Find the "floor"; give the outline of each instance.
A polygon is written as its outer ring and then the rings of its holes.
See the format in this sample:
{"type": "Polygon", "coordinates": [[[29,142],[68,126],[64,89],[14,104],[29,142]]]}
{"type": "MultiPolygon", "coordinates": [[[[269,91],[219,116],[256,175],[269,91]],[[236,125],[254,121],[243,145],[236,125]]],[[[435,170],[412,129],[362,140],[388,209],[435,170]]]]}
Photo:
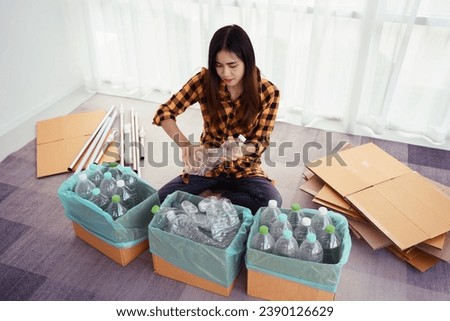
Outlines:
{"type": "MultiPolygon", "coordinates": [[[[56,192],[58,188],[71,174],[67,173],[36,179],[36,142],[32,141],[24,147],[7,157],[0,166],[0,300],[45,301],[111,300],[180,301],[186,300],[207,301],[229,300],[234,301],[259,300],[246,294],[246,268],[242,269],[230,296],[222,296],[154,274],[151,254],[147,251],[125,267],[120,266],[75,236],[70,222],[66,216],[56,192]]],[[[446,186],[450,186],[450,152],[446,151],[352,135],[333,133],[278,122],[272,136],[272,144],[264,158],[264,166],[269,176],[274,179],[283,197],[283,207],[289,207],[292,202],[300,202],[304,207],[317,208],[309,196],[298,188],[303,182],[304,162],[324,155],[341,141],[357,145],[372,141],[389,153],[421,174],[446,186]],[[311,142],[319,143],[323,148],[307,148],[311,142]]],[[[343,267],[335,301],[450,301],[450,263],[442,261],[424,274],[397,258],[387,250],[374,251],[362,240],[352,237],[352,248],[348,263],[343,267]]],[[[182,171],[179,154],[162,129],[150,124],[158,105],[150,102],[97,94],[78,107],[75,112],[82,112],[100,109],[108,110],[110,106],[123,104],[126,110],[134,106],[146,131],[147,150],[142,170],[142,178],[156,189],[182,171]]],[[[202,126],[199,110],[192,108],[178,118],[178,124],[184,133],[194,140],[198,140],[202,126]]]]}

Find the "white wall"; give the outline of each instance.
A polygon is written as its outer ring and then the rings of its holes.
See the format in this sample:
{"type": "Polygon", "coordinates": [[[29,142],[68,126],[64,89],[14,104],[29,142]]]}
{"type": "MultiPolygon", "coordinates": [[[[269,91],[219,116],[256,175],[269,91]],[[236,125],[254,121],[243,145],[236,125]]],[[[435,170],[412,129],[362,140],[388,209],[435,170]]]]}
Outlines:
{"type": "Polygon", "coordinates": [[[35,137],[35,124],[37,120],[63,115],[73,110],[87,95],[83,88],[84,82],[76,51],[76,43],[67,28],[67,19],[63,0],[0,0],[0,147],[0,161],[12,152],[20,148],[35,137]],[[68,99],[75,92],[76,98],[68,99]]]}

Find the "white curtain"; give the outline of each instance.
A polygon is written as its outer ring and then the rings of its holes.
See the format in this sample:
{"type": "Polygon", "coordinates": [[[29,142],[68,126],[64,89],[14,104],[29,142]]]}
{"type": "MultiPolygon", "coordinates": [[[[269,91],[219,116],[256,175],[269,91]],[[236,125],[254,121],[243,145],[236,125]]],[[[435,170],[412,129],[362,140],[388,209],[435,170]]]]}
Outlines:
{"type": "Polygon", "coordinates": [[[248,33],[254,45],[258,64],[264,76],[274,82],[281,89],[282,98],[278,120],[330,130],[415,142],[425,141],[435,146],[448,149],[450,134],[450,1],[446,0],[109,0],[66,0],[73,32],[77,35],[87,87],[94,91],[152,100],[159,91],[166,99],[207,62],[207,54],[210,37],[220,26],[233,23],[241,25],[248,33]]]}

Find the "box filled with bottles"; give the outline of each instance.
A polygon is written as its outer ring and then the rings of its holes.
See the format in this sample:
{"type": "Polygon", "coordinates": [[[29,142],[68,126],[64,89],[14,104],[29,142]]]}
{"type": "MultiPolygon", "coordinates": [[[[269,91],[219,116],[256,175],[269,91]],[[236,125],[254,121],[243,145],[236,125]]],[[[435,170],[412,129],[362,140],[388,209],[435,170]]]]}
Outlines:
{"type": "Polygon", "coordinates": [[[148,249],[148,226],[153,217],[151,207],[160,203],[155,189],[131,170],[131,168],[116,165],[114,170],[110,170],[109,166],[91,166],[85,170],[75,174],[62,183],[58,190],[58,195],[64,207],[65,214],[73,223],[75,235],[80,238],[116,262],[124,266],[143,253],[148,249]],[[101,180],[107,180],[111,184],[109,193],[101,180]],[[99,176],[95,180],[94,171],[99,176]],[[119,190],[125,186],[125,192],[119,190]],[[98,201],[101,196],[103,201],[98,201]]]}
{"type": "Polygon", "coordinates": [[[210,197],[205,198],[178,191],[170,195],[162,202],[161,207],[148,227],[150,250],[152,254],[154,273],[212,292],[225,296],[230,294],[237,276],[244,264],[246,241],[249,230],[253,222],[253,217],[249,209],[241,206],[234,205],[221,198],[224,203],[216,206],[227,210],[215,217],[222,217],[220,226],[217,220],[212,223],[208,223],[207,216],[212,218],[217,199],[210,197]],[[188,214],[193,204],[195,207],[193,213],[188,214]],[[181,231],[179,227],[187,227],[181,231]]]}
{"type": "MultiPolygon", "coordinates": [[[[275,232],[276,226],[272,218],[271,223],[266,223],[267,219],[263,214],[271,206],[260,208],[256,214],[247,240],[246,265],[248,271],[247,278],[247,294],[251,296],[269,300],[285,301],[294,300],[310,301],[321,300],[334,300],[341,274],[342,268],[347,261],[351,250],[351,241],[347,219],[342,215],[328,210],[321,211],[313,209],[302,209],[297,223],[291,223],[292,230],[286,229],[281,234],[273,237],[265,226],[270,226],[275,232]],[[316,244],[322,236],[310,230],[314,224],[313,216],[327,214],[330,226],[324,234],[337,236],[339,240],[339,247],[337,251],[323,248],[316,244]],[[302,225],[298,229],[296,225],[302,225]]],[[[285,222],[291,222],[291,209],[277,209],[280,211],[277,220],[285,222]]]]}

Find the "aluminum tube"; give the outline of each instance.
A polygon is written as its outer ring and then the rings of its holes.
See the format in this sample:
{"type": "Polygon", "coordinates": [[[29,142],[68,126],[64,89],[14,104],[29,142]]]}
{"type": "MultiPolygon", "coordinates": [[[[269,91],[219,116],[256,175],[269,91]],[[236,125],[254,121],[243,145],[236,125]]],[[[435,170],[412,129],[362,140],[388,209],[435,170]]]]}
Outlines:
{"type": "Polygon", "coordinates": [[[124,111],[123,104],[121,104],[120,111],[120,126],[119,130],[120,140],[120,163],[123,167],[125,162],[124,157],[125,157],[124,154],[124,111]]]}
{"type": "Polygon", "coordinates": [[[98,164],[105,152],[111,143],[112,142],[114,141],[115,137],[117,134],[117,129],[115,128],[114,127],[111,131],[111,135],[110,133],[106,140],[106,141],[103,145],[95,160],[94,161],[95,164],[98,164]]]}
{"type": "Polygon", "coordinates": [[[130,147],[132,163],[132,169],[135,171],[137,171],[137,163],[135,157],[136,156],[135,149],[135,130],[134,111],[135,113],[134,107],[131,107],[130,113],[131,133],[131,142],[130,147]]]}
{"type": "Polygon", "coordinates": [[[143,160],[145,159],[145,131],[143,126],[141,126],[139,133],[139,139],[140,155],[140,159],[143,160]]]}
{"type": "Polygon", "coordinates": [[[87,164],[87,166],[94,162],[94,161],[100,153],[100,151],[107,138],[112,127],[119,112],[115,111],[114,111],[109,122],[108,123],[107,127],[103,133],[94,150],[92,153],[90,158],[87,164]]]}
{"type": "Polygon", "coordinates": [[[91,144],[89,146],[80,162],[79,162],[75,171],[75,173],[78,173],[82,171],[84,166],[91,155],[98,142],[106,129],[110,121],[111,117],[109,116],[105,121],[99,132],[95,137],[91,144]]]}
{"type": "Polygon", "coordinates": [[[141,176],[140,173],[140,155],[139,136],[139,121],[138,114],[139,113],[135,112],[135,135],[134,133],[135,139],[135,155],[136,167],[136,171],[139,177],[141,176]]]}
{"type": "Polygon", "coordinates": [[[78,154],[68,168],[68,171],[72,171],[79,160],[90,144],[92,142],[94,138],[102,127],[106,120],[110,115],[114,109],[116,105],[113,105],[106,114],[98,126],[94,131],[88,140],[84,145],[78,154]]]}

